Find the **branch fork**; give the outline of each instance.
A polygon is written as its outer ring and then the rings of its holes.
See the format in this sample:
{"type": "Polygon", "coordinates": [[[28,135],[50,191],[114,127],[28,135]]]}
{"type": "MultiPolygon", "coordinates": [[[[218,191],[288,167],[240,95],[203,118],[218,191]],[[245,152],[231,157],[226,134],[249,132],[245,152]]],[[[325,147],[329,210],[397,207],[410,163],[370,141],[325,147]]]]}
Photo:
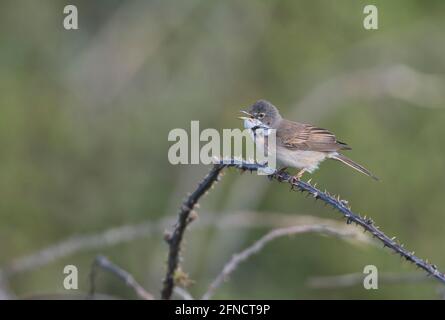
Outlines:
{"type": "MultiPolygon", "coordinates": [[[[363,217],[353,212],[346,200],[342,200],[339,196],[335,197],[316,188],[316,184],[311,185],[310,180],[306,182],[296,179],[285,171],[276,171],[267,177],[274,179],[281,183],[286,182],[290,184],[292,190],[304,192],[332,207],[343,215],[347,224],[355,223],[369,233],[386,247],[423,270],[441,282],[445,284],[445,275],[437,269],[436,265],[430,263],[416,256],[411,252],[404,248],[403,244],[396,241],[394,237],[389,237],[375,225],[371,218],[363,217]]],[[[170,299],[175,286],[174,275],[179,266],[179,258],[183,236],[186,228],[189,223],[194,219],[189,219],[198,201],[219,179],[220,174],[224,168],[233,167],[243,171],[248,171],[252,172],[267,169],[267,165],[235,159],[225,159],[216,161],[211,170],[202,181],[194,192],[190,194],[183,204],[178,215],[178,220],[171,235],[168,239],[169,251],[167,266],[167,270],[161,295],[162,299],[170,299]]]]}

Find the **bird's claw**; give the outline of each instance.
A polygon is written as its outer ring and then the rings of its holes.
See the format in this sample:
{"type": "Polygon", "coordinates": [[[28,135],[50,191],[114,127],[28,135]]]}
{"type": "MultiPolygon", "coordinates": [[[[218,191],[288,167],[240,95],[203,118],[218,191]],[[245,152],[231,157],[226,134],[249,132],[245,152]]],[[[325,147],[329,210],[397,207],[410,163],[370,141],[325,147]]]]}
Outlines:
{"type": "Polygon", "coordinates": [[[290,176],[289,182],[292,184],[297,184],[299,181],[300,183],[301,177],[302,176],[296,175],[291,177],[290,176]]]}

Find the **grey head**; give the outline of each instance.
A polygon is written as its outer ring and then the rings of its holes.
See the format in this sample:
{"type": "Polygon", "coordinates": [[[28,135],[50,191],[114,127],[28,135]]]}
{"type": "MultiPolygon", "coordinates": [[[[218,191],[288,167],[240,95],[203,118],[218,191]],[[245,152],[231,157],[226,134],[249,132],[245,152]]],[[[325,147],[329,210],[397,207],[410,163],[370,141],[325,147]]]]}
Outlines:
{"type": "Polygon", "coordinates": [[[259,120],[266,125],[275,129],[279,124],[282,118],[277,108],[271,103],[265,100],[258,100],[249,108],[248,113],[254,118],[259,120]]]}

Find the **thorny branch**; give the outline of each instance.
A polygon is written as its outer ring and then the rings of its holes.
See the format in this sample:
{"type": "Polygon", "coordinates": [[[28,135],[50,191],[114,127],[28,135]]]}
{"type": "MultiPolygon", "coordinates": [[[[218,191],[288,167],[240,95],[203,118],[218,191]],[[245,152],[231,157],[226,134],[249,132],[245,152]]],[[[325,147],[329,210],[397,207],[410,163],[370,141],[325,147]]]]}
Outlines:
{"type": "Polygon", "coordinates": [[[210,172],[206,176],[193,193],[189,195],[181,207],[178,216],[178,220],[171,234],[166,234],[165,239],[169,245],[169,251],[167,265],[167,270],[161,295],[161,299],[170,299],[175,285],[175,277],[178,270],[181,246],[184,232],[188,224],[193,221],[196,216],[193,211],[198,201],[212,186],[219,179],[219,175],[221,171],[226,165],[215,164],[210,172]]]}
{"type": "Polygon", "coordinates": [[[139,297],[145,300],[153,300],[154,296],[148,292],[136,281],[132,275],[123,269],[113,263],[103,256],[97,256],[92,266],[90,277],[90,286],[89,298],[93,298],[96,290],[95,286],[98,268],[101,268],[109,272],[114,275],[121,280],[128,286],[132,288],[139,297]]]}
{"type": "MultiPolygon", "coordinates": [[[[388,248],[434,277],[445,284],[445,275],[438,270],[436,266],[414,255],[414,253],[407,250],[400,243],[395,240],[395,237],[391,238],[381,231],[374,223],[372,219],[361,216],[351,211],[347,201],[332,196],[327,191],[323,192],[319,190],[308,182],[293,179],[293,176],[283,171],[276,171],[268,176],[270,179],[274,179],[280,182],[286,182],[290,184],[292,190],[304,192],[325,203],[338,211],[346,218],[347,224],[354,223],[360,226],[383,244],[383,246],[388,248]]],[[[234,159],[218,160],[210,172],[203,180],[192,194],[190,194],[183,204],[179,213],[177,222],[172,233],[166,235],[166,240],[169,245],[169,251],[166,276],[164,280],[164,286],[161,293],[161,299],[170,299],[175,285],[175,276],[179,266],[181,243],[187,225],[194,219],[195,215],[191,214],[200,197],[205,194],[218,179],[221,172],[225,167],[232,167],[237,168],[243,171],[257,171],[261,169],[269,169],[266,165],[234,159]]],[[[278,236],[273,232],[260,239],[258,248],[258,243],[247,249],[247,253],[236,256],[233,259],[218,277],[211,285],[209,294],[206,293],[203,298],[208,298],[213,294],[213,290],[220,284],[229,273],[233,271],[240,262],[244,261],[247,257],[261,249],[270,237],[273,239],[278,236]]]]}
{"type": "Polygon", "coordinates": [[[351,231],[324,225],[298,225],[285,228],[274,229],[258,240],[253,244],[239,253],[233,255],[229,262],[226,263],[223,269],[220,273],[210,285],[207,291],[202,298],[204,300],[208,300],[213,296],[215,291],[230,275],[239,265],[253,255],[261,251],[266,244],[280,237],[312,232],[327,234],[340,237],[348,237],[355,234],[351,231]]]}
{"type": "MultiPolygon", "coordinates": [[[[322,192],[308,182],[301,181],[295,181],[291,175],[285,172],[280,171],[276,171],[268,177],[281,182],[286,182],[290,184],[292,189],[297,191],[304,192],[332,207],[341,213],[345,217],[348,224],[353,223],[362,227],[365,231],[370,232],[372,236],[380,241],[384,247],[387,247],[399,255],[423,270],[443,283],[445,283],[445,275],[437,269],[435,265],[431,264],[427,261],[415,256],[414,252],[411,252],[404,248],[404,246],[395,240],[395,237],[391,238],[384,233],[376,226],[371,218],[363,217],[351,211],[347,201],[332,196],[327,192],[322,192]]],[[[238,160],[232,159],[227,160],[221,160],[214,166],[220,169],[222,165],[226,167],[234,167],[244,171],[255,171],[263,169],[267,166],[238,160]]]]}
{"type": "MultiPolygon", "coordinates": [[[[234,167],[244,171],[255,171],[266,168],[266,165],[231,159],[218,161],[192,194],[190,194],[183,204],[179,213],[177,222],[172,233],[164,237],[169,244],[169,251],[168,266],[161,298],[170,299],[173,292],[185,299],[194,299],[187,291],[175,287],[175,277],[179,266],[181,245],[182,240],[186,226],[197,217],[193,210],[196,206],[198,201],[212,186],[219,178],[221,171],[227,167],[234,167]]],[[[306,193],[339,211],[347,220],[348,224],[354,222],[390,249],[437,279],[444,283],[445,277],[435,266],[419,258],[407,250],[402,245],[379,230],[372,220],[352,212],[346,201],[332,196],[327,192],[322,192],[308,182],[296,181],[288,173],[276,171],[267,177],[278,181],[290,183],[292,189],[306,193]]],[[[15,273],[38,267],[58,258],[84,248],[94,248],[100,246],[122,241],[127,241],[140,236],[153,228],[144,225],[142,228],[124,227],[109,230],[99,235],[89,236],[85,238],[71,239],[59,245],[45,249],[38,253],[25,258],[26,263],[21,261],[13,267],[4,268],[1,273],[4,277],[15,273]]],[[[273,230],[248,248],[233,257],[214,281],[203,298],[207,299],[211,297],[214,291],[233,270],[243,261],[260,250],[270,241],[286,234],[295,234],[303,232],[316,232],[327,233],[336,235],[357,237],[357,234],[346,234],[352,230],[342,230],[334,225],[313,225],[314,221],[306,221],[307,217],[301,217],[300,225],[273,230]]],[[[144,299],[154,299],[153,295],[149,293],[138,283],[134,279],[131,274],[110,262],[106,257],[98,256],[94,263],[91,276],[91,296],[95,291],[95,278],[98,267],[110,272],[134,289],[138,296],[144,299]]],[[[252,225],[253,215],[242,213],[229,217],[227,221],[221,220],[218,226],[252,225]]],[[[289,224],[290,220],[284,217],[282,222],[273,221],[276,226],[289,224]]],[[[263,224],[269,225],[267,218],[260,219],[263,224]]],[[[366,238],[360,236],[356,239],[367,242],[366,238]]],[[[165,221],[156,226],[154,230],[158,229],[165,221]]],[[[416,275],[415,280],[422,281],[416,275]]],[[[354,277],[351,281],[356,281],[358,277],[354,277]]]]}
{"type": "MultiPolygon", "coordinates": [[[[362,273],[351,273],[347,274],[332,276],[323,276],[313,277],[308,280],[307,285],[312,288],[319,289],[328,289],[344,287],[349,287],[357,285],[362,284],[366,274],[362,273]]],[[[429,281],[434,280],[423,273],[415,272],[410,273],[379,273],[379,283],[393,284],[406,283],[413,283],[429,281]]]]}

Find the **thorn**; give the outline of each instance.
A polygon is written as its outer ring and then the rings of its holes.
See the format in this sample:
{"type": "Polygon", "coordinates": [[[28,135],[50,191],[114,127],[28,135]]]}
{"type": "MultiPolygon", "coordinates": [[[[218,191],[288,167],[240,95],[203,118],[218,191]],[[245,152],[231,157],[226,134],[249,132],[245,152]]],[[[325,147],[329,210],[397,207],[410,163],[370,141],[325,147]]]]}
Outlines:
{"type": "Polygon", "coordinates": [[[169,230],[165,230],[164,233],[164,237],[163,237],[166,242],[169,243],[170,243],[172,238],[172,234],[169,230]]]}
{"type": "Polygon", "coordinates": [[[194,211],[191,211],[187,219],[187,223],[191,223],[192,222],[198,218],[198,216],[197,212],[193,210],[194,211]]]}

